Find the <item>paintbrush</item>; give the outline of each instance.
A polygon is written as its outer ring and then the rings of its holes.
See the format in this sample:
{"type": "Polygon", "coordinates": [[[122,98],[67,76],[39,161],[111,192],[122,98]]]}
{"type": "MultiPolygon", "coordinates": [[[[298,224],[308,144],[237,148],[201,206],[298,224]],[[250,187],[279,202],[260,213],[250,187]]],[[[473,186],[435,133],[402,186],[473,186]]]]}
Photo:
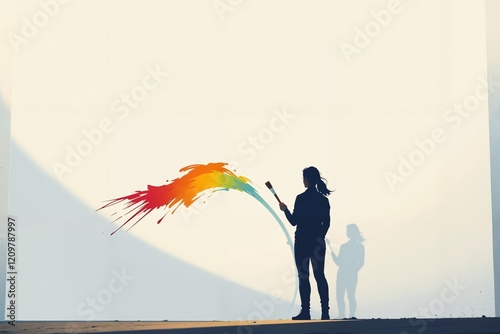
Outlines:
{"type": "Polygon", "coordinates": [[[273,194],[280,204],[282,203],[278,196],[273,188],[273,187],[270,182],[271,181],[267,181],[265,184],[273,194]]]}

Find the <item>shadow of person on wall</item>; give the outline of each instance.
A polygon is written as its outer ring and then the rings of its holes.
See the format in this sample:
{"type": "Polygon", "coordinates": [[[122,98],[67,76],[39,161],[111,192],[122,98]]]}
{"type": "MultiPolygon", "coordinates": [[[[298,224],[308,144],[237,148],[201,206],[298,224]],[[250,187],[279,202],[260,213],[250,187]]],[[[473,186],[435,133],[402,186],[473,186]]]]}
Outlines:
{"type": "Polygon", "coordinates": [[[354,319],[357,306],[355,294],[358,281],[358,272],[364,264],[365,256],[365,251],[363,243],[365,240],[356,224],[349,224],[346,228],[346,233],[349,241],[341,245],[338,255],[338,257],[330,246],[331,254],[335,263],[339,268],[337,273],[336,292],[336,296],[340,319],[345,318],[345,304],[344,297],[347,292],[348,302],[349,300],[349,317],[354,319]]]}

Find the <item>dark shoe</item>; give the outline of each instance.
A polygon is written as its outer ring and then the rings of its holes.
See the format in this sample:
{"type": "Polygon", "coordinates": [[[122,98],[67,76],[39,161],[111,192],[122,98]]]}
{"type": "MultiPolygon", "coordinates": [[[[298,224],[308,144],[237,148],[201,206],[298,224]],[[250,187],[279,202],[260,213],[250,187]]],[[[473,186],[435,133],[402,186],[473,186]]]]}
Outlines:
{"type": "Polygon", "coordinates": [[[301,312],[296,316],[292,317],[292,320],[310,320],[311,318],[310,313],[309,311],[301,310],[301,312]]]}
{"type": "Polygon", "coordinates": [[[323,311],[321,316],[321,320],[330,320],[330,319],[328,311],[324,312],[326,311],[323,311]]]}

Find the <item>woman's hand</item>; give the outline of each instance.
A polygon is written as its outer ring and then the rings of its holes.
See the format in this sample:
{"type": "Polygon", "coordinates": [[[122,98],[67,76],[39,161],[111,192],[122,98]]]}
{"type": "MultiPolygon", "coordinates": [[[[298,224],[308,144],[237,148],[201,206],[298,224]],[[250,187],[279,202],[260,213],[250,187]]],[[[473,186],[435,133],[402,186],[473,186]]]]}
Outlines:
{"type": "Polygon", "coordinates": [[[287,205],[282,202],[278,205],[280,205],[280,210],[285,212],[286,211],[288,210],[287,205]]]}

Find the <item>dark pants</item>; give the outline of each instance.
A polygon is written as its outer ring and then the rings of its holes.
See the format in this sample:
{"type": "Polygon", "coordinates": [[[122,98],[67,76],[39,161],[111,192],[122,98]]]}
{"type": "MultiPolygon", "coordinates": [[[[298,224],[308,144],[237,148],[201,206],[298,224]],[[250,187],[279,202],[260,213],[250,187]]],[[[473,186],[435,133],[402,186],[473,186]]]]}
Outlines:
{"type": "Polygon", "coordinates": [[[324,237],[311,240],[295,240],[295,261],[298,273],[299,281],[299,290],[301,301],[301,306],[303,310],[310,310],[310,300],[311,288],[309,280],[309,265],[312,264],[313,272],[316,281],[321,302],[322,311],[327,311],[329,308],[329,293],[328,284],[324,272],[326,247],[324,237]]]}

